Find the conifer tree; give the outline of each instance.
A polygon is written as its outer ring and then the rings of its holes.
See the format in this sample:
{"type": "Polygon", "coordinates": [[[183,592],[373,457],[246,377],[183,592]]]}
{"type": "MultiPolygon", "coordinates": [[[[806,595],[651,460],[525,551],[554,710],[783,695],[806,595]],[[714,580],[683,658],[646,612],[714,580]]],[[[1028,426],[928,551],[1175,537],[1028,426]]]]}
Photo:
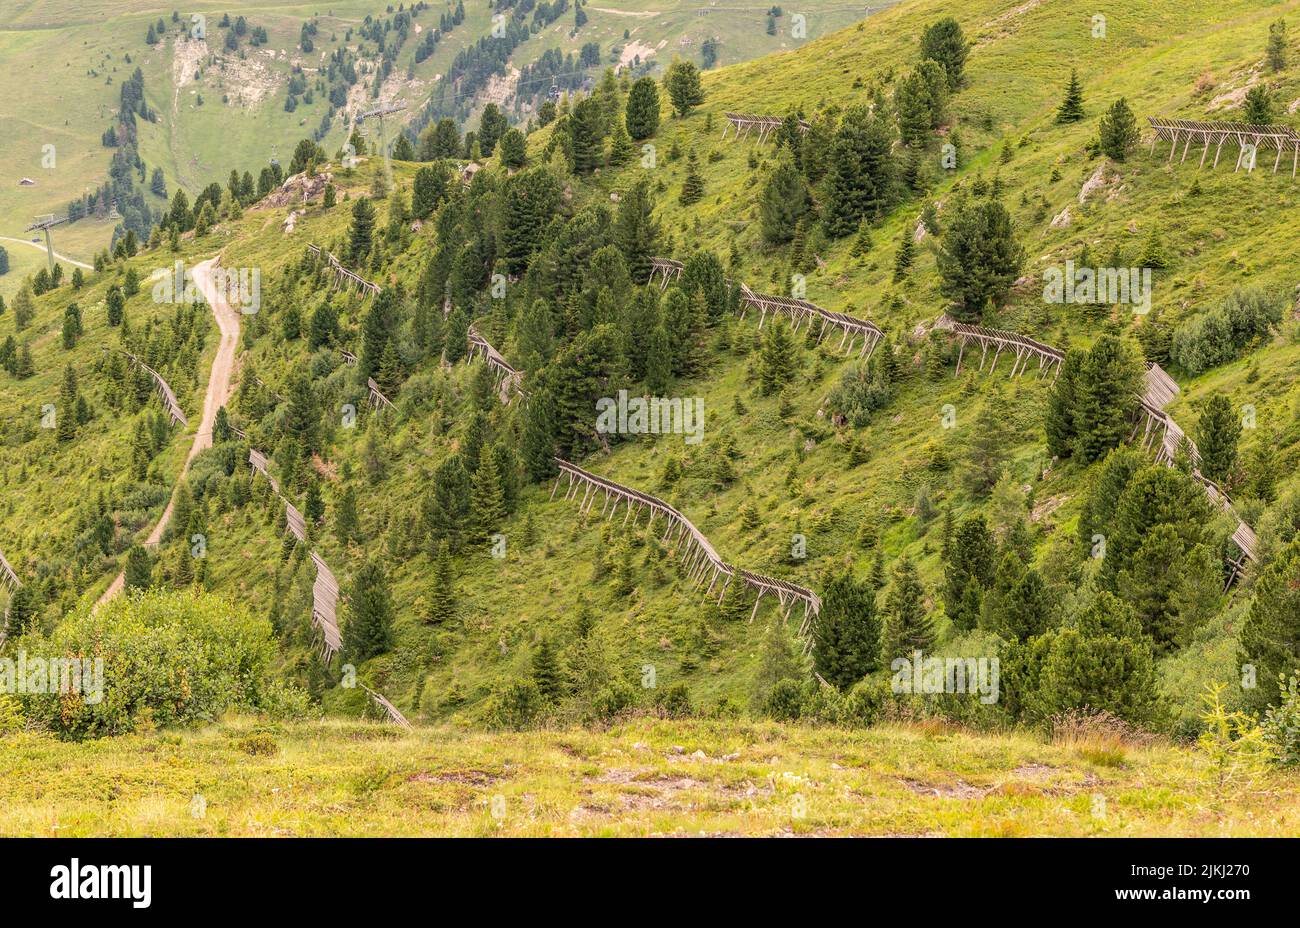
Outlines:
{"type": "Polygon", "coordinates": [[[700,200],[704,193],[704,181],[695,152],[693,148],[688,154],[687,159],[686,172],[679,198],[679,203],[683,206],[688,206],[700,200]]]}
{"type": "Polygon", "coordinates": [[[905,279],[913,263],[915,251],[915,247],[911,231],[905,224],[899,246],[896,252],[893,273],[893,282],[898,283],[905,279]]]}
{"type": "Polygon", "coordinates": [[[865,107],[855,105],[847,111],[836,132],[831,146],[825,223],[827,232],[833,237],[840,238],[856,232],[862,220],[876,220],[890,203],[889,191],[893,181],[894,169],[891,153],[892,131],[881,114],[874,114],[865,107]]]}
{"type": "Polygon", "coordinates": [[[830,683],[844,691],[878,668],[881,649],[880,640],[880,622],[876,615],[875,592],[868,583],[856,582],[848,568],[843,568],[828,575],[823,585],[823,606],[814,629],[813,655],[815,669],[830,683]]]}
{"type": "Polygon", "coordinates": [[[964,83],[964,65],[969,53],[969,44],[965,39],[961,27],[954,17],[946,17],[927,27],[923,34],[920,45],[919,58],[923,60],[929,59],[935,61],[943,67],[950,91],[957,91],[964,83]]]}
{"type": "MultiPolygon", "coordinates": [[[[115,285],[109,288],[106,295],[107,322],[110,327],[115,327],[123,323],[125,310],[125,298],[120,288],[115,285]]],[[[14,306],[17,310],[17,301],[14,306]]]]}
{"type": "Polygon", "coordinates": [[[372,200],[366,197],[360,197],[354,205],[352,212],[352,220],[349,230],[348,260],[356,268],[363,267],[368,259],[372,250],[375,222],[375,210],[372,200]]]}
{"type": "Polygon", "coordinates": [[[701,105],[705,98],[699,71],[694,63],[679,59],[672,62],[664,76],[664,84],[676,115],[680,118],[686,117],[694,107],[701,105]]]}
{"type": "Polygon", "coordinates": [[[549,704],[555,704],[563,694],[563,676],[557,653],[549,637],[543,636],[533,652],[531,663],[531,680],[544,701],[549,704]]]}
{"type": "Polygon", "coordinates": [[[796,346],[788,327],[782,319],[776,319],[768,328],[763,338],[759,367],[761,390],[764,395],[771,395],[778,392],[793,379],[797,368],[796,346]]]}
{"type": "Polygon", "coordinates": [[[439,545],[434,568],[434,575],[427,621],[439,625],[444,624],[455,616],[456,600],[450,550],[447,540],[443,540],[439,545]]]}
{"type": "Polygon", "coordinates": [[[972,514],[962,519],[955,529],[948,552],[945,556],[945,578],[944,593],[945,610],[957,629],[971,630],[978,622],[983,594],[993,581],[995,550],[992,535],[982,514],[972,514]]]}
{"type": "Polygon", "coordinates": [[[1056,123],[1067,123],[1079,121],[1084,117],[1083,95],[1076,68],[1072,69],[1070,81],[1063,100],[1056,114],[1056,123]]]}
{"type": "Polygon", "coordinates": [[[810,208],[806,181],[789,156],[783,156],[768,176],[759,196],[759,212],[761,229],[764,240],[771,244],[784,244],[793,238],[796,228],[810,208]]]}
{"type": "Polygon", "coordinates": [[[366,562],[359,570],[353,584],[347,620],[343,630],[343,653],[350,662],[359,663],[391,649],[393,642],[393,608],[386,575],[380,561],[373,559],[366,562]]]}
{"type": "Polygon", "coordinates": [[[1115,161],[1124,161],[1138,143],[1139,134],[1135,118],[1125,99],[1121,97],[1113,103],[1101,120],[1099,131],[1099,142],[1102,152],[1115,161]]]}
{"type": "Polygon", "coordinates": [[[40,606],[33,586],[25,585],[17,588],[10,597],[8,613],[7,638],[13,639],[33,630],[37,623],[40,611],[40,606]]]}
{"type": "Polygon", "coordinates": [[[882,635],[881,663],[888,667],[895,658],[905,657],[911,659],[912,652],[917,650],[926,651],[933,645],[936,637],[931,616],[925,611],[924,592],[912,562],[905,556],[894,570],[893,581],[886,599],[882,635]]]}
{"type": "Polygon", "coordinates": [[[475,540],[482,541],[486,539],[501,526],[505,519],[505,509],[500,477],[495,460],[491,454],[480,454],[478,467],[473,482],[471,512],[475,540]]]}
{"type": "Polygon", "coordinates": [[[1200,455],[1200,470],[1207,477],[1223,485],[1232,474],[1237,461],[1241,424],[1228,397],[1217,392],[1208,399],[1197,423],[1197,444],[1200,455]]]}
{"type": "Polygon", "coordinates": [[[335,535],[341,545],[346,546],[354,542],[360,543],[362,539],[360,529],[355,490],[350,482],[345,486],[335,507],[335,535]]]}
{"type": "Polygon", "coordinates": [[[660,103],[658,89],[654,79],[644,75],[633,83],[627,101],[625,117],[626,129],[631,138],[636,141],[642,141],[653,136],[658,128],[660,117],[660,103]]]}
{"type": "Polygon", "coordinates": [[[760,661],[751,685],[751,707],[756,712],[765,712],[768,700],[774,689],[784,681],[801,681],[803,672],[786,628],[779,616],[774,616],[767,624],[760,648],[760,661]]]}
{"type": "Polygon", "coordinates": [[[136,589],[147,589],[151,583],[152,564],[150,556],[147,551],[142,545],[134,544],[128,551],[124,573],[124,587],[127,592],[136,589]]]}

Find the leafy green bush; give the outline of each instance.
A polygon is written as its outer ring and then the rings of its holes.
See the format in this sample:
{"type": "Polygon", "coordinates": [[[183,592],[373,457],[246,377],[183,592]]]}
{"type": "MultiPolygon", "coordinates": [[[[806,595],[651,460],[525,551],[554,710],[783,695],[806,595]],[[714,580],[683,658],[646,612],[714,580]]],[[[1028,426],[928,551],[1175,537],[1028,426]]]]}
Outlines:
{"type": "Polygon", "coordinates": [[[306,713],[307,696],[275,677],[274,668],[276,652],[270,623],[217,595],[191,590],[178,591],[152,590],[120,596],[95,612],[84,611],[67,616],[48,640],[32,634],[10,645],[13,652],[26,651],[28,658],[102,660],[102,695],[97,701],[89,687],[86,695],[54,692],[24,696],[27,715],[66,737],[81,738],[122,734],[136,730],[138,718],[149,716],[159,727],[211,720],[231,710],[290,717],[306,713]]]}
{"type": "Polygon", "coordinates": [[[1286,299],[1280,294],[1271,293],[1261,288],[1240,288],[1235,290],[1222,302],[1203,314],[1188,320],[1177,327],[1173,333],[1170,352],[1172,359],[1193,375],[1236,358],[1244,349],[1262,339],[1282,319],[1286,299]]]}
{"type": "Polygon", "coordinates": [[[1262,727],[1265,741],[1274,748],[1276,762],[1284,766],[1300,766],[1300,678],[1293,674],[1287,679],[1279,679],[1281,698],[1279,705],[1267,709],[1262,727]]]}

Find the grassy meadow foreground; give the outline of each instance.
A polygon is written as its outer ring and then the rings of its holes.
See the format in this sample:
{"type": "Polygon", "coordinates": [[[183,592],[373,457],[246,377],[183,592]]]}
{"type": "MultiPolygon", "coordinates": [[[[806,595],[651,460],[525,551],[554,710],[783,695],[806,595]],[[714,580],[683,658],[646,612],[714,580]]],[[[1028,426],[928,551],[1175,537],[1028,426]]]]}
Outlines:
{"type": "Polygon", "coordinates": [[[333,722],[274,725],[239,718],[186,734],[162,731],[72,745],[29,733],[5,738],[0,759],[0,834],[39,836],[436,836],[640,836],[671,835],[918,836],[1280,836],[1300,834],[1300,783],[1280,773],[1219,786],[1218,770],[1202,751],[1158,744],[1136,747],[1094,740],[1052,743],[1022,734],[975,734],[940,724],[887,724],[865,731],[742,722],[636,719],[602,730],[548,730],[493,734],[438,727],[404,732],[378,723],[333,722]]]}

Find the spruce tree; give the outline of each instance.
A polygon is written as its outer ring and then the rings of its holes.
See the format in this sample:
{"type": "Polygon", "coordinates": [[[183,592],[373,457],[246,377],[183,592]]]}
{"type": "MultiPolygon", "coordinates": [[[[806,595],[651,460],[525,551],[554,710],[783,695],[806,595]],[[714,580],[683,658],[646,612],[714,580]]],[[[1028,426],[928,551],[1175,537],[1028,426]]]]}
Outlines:
{"type": "Polygon", "coordinates": [[[915,246],[910,229],[906,223],[896,252],[893,273],[893,282],[898,283],[905,279],[914,262],[915,246]]]}
{"type": "Polygon", "coordinates": [[[433,586],[431,591],[428,622],[441,625],[454,618],[456,607],[456,599],[450,551],[447,541],[443,540],[439,545],[437,557],[434,567],[433,586]]]}
{"type": "Polygon", "coordinates": [[[360,543],[362,539],[360,529],[355,490],[350,482],[345,486],[335,507],[335,535],[341,545],[346,546],[354,542],[360,543]]]}
{"type": "Polygon", "coordinates": [[[761,390],[764,395],[771,395],[778,392],[793,379],[797,368],[796,345],[788,327],[783,319],[774,319],[764,335],[759,362],[759,371],[761,390]]]}
{"type": "Polygon", "coordinates": [[[927,27],[922,36],[918,58],[922,60],[931,59],[943,66],[949,90],[956,91],[964,84],[964,65],[969,53],[969,44],[965,39],[961,27],[954,17],[946,17],[927,27]]]}
{"type": "Polygon", "coordinates": [[[704,182],[695,151],[693,149],[688,153],[685,177],[679,197],[679,203],[683,206],[688,206],[700,200],[704,193],[704,182]]]}
{"type": "Polygon", "coordinates": [[[680,118],[686,117],[694,107],[702,104],[705,98],[699,71],[694,63],[676,58],[665,73],[664,83],[675,113],[680,118]]]}
{"type": "Polygon", "coordinates": [[[14,590],[10,598],[8,612],[8,620],[6,628],[7,638],[13,639],[33,630],[37,623],[40,611],[40,607],[35,590],[29,585],[23,585],[14,590]]]}
{"type": "Polygon", "coordinates": [[[473,481],[471,511],[475,539],[481,542],[501,527],[506,517],[501,481],[496,462],[491,454],[479,454],[480,461],[473,481]]]}
{"type": "Polygon", "coordinates": [[[946,613],[959,630],[972,630],[978,622],[983,594],[994,578],[995,550],[992,536],[983,515],[973,514],[962,519],[955,529],[945,560],[945,581],[943,593],[946,613]]]}
{"type": "Polygon", "coordinates": [[[833,237],[840,238],[856,232],[862,220],[876,220],[890,203],[889,191],[893,180],[894,170],[891,151],[893,133],[881,114],[874,114],[864,106],[854,106],[847,111],[836,132],[831,146],[827,204],[825,223],[827,232],[833,237]]]}
{"type": "Polygon", "coordinates": [[[550,704],[556,703],[563,694],[563,675],[557,653],[549,637],[544,636],[538,643],[533,653],[531,661],[531,680],[544,701],[550,704]]]}
{"type": "Polygon", "coordinates": [[[1072,416],[1075,433],[1075,454],[1088,463],[1098,460],[1127,437],[1143,383],[1144,369],[1138,354],[1129,343],[1113,335],[1105,334],[1097,340],[1082,361],[1072,389],[1074,399],[1072,416]]]}
{"type": "Polygon", "coordinates": [[[980,198],[963,204],[946,231],[935,259],[941,279],[941,292],[953,302],[951,313],[963,322],[978,323],[985,308],[1000,306],[1007,298],[1025,260],[1025,251],[1017,241],[1010,215],[998,200],[980,198]]]}
{"type": "Polygon", "coordinates": [[[1225,484],[1236,466],[1241,425],[1227,396],[1217,392],[1208,399],[1197,423],[1196,440],[1200,455],[1200,470],[1206,477],[1221,484],[1225,484]]]}
{"type": "Polygon", "coordinates": [[[789,156],[783,156],[768,176],[759,195],[759,208],[760,226],[764,240],[771,244],[784,244],[794,237],[796,227],[809,210],[809,199],[806,181],[789,156]]]}
{"type": "Polygon", "coordinates": [[[1079,121],[1084,117],[1083,98],[1082,89],[1078,77],[1077,70],[1072,69],[1070,81],[1064,98],[1056,114],[1056,123],[1067,123],[1079,121]]]}
{"type": "Polygon", "coordinates": [[[1254,597],[1241,629],[1239,663],[1253,667],[1256,687],[1245,691],[1248,703],[1258,709],[1277,704],[1279,697],[1279,676],[1295,674],[1300,665],[1300,585],[1295,581],[1300,575],[1300,535],[1297,535],[1263,570],[1254,586],[1254,597]]]}
{"type": "Polygon", "coordinates": [[[633,84],[627,100],[625,118],[626,130],[632,139],[639,142],[654,136],[658,128],[660,117],[660,103],[658,89],[654,79],[647,76],[639,77],[633,84]]]}
{"type": "Polygon", "coordinates": [[[1102,152],[1115,161],[1124,161],[1138,143],[1139,134],[1135,118],[1125,99],[1121,97],[1113,103],[1101,120],[1099,131],[1099,142],[1102,152]]]}
{"type": "Polygon", "coordinates": [[[912,562],[905,556],[894,571],[892,584],[886,598],[882,635],[881,663],[888,667],[894,659],[902,657],[910,659],[913,651],[927,651],[933,644],[936,637],[931,616],[925,611],[924,592],[912,562]]]}
{"type": "Polygon", "coordinates": [[[352,212],[352,220],[349,230],[348,260],[356,268],[363,267],[370,255],[373,244],[375,221],[375,207],[368,197],[360,197],[354,205],[352,212]]]}
{"type": "Polygon", "coordinates": [[[854,581],[850,568],[842,568],[827,577],[822,590],[823,606],[814,628],[813,658],[815,668],[826,681],[845,691],[879,667],[881,629],[875,606],[875,592],[869,583],[854,581]]]}
{"type": "Polygon", "coordinates": [[[385,572],[379,559],[371,559],[360,568],[353,583],[347,620],[343,630],[343,651],[347,661],[360,663],[392,648],[394,612],[385,572]]]}

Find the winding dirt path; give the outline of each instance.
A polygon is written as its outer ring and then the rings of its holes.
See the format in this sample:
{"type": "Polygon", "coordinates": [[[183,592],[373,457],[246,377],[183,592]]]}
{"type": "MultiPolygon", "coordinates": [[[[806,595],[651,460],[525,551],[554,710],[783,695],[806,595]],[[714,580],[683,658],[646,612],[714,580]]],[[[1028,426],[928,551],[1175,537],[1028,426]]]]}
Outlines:
{"type": "MultiPolygon", "coordinates": [[[[212,310],[220,331],[220,340],[212,366],[204,400],[202,416],[189,451],[177,480],[177,487],[187,473],[194,458],[212,445],[213,428],[217,411],[228,402],[232,393],[232,380],[239,337],[240,312],[230,305],[214,285],[212,271],[220,258],[212,258],[191,268],[196,286],[203,294],[212,310]]],[[[173,513],[175,490],[163,513],[148,537],[145,545],[158,545],[173,513]]],[[[124,587],[124,572],[120,572],[97,603],[97,607],[112,599],[124,587]]]]}

